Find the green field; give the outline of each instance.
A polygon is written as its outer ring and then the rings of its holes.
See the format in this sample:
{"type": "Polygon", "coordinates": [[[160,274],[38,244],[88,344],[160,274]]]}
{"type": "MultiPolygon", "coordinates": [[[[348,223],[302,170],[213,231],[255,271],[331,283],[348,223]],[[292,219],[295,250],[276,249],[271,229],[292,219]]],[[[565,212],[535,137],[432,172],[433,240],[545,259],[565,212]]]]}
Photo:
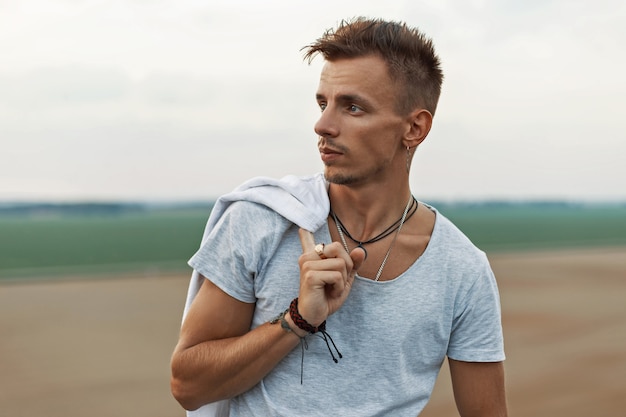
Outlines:
{"type": "Polygon", "coordinates": [[[452,220],[479,247],[489,252],[502,251],[581,247],[593,247],[626,245],[626,205],[576,205],[551,203],[553,204],[476,204],[441,206],[439,210],[452,220]]]}
{"type": "Polygon", "coordinates": [[[117,272],[140,272],[145,273],[174,270],[187,270],[186,261],[198,247],[209,211],[200,209],[181,209],[177,210],[150,210],[143,212],[89,215],[82,214],[58,215],[0,216],[0,279],[21,278],[45,278],[71,274],[94,274],[117,272]]]}
{"type": "MultiPolygon", "coordinates": [[[[148,274],[164,271],[189,271],[185,261],[197,250],[209,211],[209,207],[179,208],[172,209],[121,210],[109,212],[53,212],[22,214],[0,214],[0,280],[25,279],[31,278],[42,279],[68,275],[95,276],[102,274],[134,272],[148,274]]],[[[488,252],[575,247],[592,247],[626,245],[626,205],[506,204],[493,204],[478,204],[435,205],[460,227],[476,245],[488,252]]]]}

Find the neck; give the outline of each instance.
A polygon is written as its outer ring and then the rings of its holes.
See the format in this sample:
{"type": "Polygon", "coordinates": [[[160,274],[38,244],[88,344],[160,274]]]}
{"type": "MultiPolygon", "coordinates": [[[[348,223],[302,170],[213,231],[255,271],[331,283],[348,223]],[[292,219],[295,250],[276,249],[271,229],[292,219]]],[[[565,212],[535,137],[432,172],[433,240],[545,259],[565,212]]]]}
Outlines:
{"type": "Polygon", "coordinates": [[[375,190],[361,190],[339,185],[331,184],[329,188],[329,196],[332,210],[339,218],[355,239],[364,241],[378,234],[394,222],[402,215],[411,196],[408,184],[404,187],[390,187],[383,192],[379,189],[375,190]]]}

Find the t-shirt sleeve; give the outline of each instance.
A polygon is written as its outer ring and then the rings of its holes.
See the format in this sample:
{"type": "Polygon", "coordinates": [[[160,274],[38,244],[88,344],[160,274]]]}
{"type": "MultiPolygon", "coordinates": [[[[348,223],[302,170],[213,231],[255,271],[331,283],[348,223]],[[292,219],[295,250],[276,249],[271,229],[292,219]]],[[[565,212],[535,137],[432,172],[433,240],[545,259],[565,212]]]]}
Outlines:
{"type": "Polygon", "coordinates": [[[495,277],[485,256],[484,261],[478,270],[474,272],[476,278],[471,284],[465,293],[461,295],[455,305],[455,312],[447,354],[450,359],[469,362],[497,362],[505,359],[501,319],[500,299],[495,277]]]}
{"type": "Polygon", "coordinates": [[[267,208],[254,203],[246,202],[235,202],[228,207],[204,241],[200,248],[188,262],[190,266],[225,292],[241,302],[252,303],[256,301],[254,286],[254,280],[262,266],[263,260],[262,248],[272,245],[273,234],[276,229],[274,222],[275,216],[269,215],[267,208]]]}

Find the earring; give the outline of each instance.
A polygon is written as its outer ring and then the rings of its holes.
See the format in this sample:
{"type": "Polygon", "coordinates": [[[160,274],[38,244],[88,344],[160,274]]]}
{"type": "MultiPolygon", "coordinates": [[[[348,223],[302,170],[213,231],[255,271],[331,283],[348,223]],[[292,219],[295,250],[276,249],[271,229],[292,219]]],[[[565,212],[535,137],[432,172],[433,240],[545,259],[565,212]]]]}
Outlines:
{"type": "Polygon", "coordinates": [[[406,166],[407,173],[409,173],[410,169],[411,155],[410,147],[408,146],[406,147],[407,151],[406,166]]]}

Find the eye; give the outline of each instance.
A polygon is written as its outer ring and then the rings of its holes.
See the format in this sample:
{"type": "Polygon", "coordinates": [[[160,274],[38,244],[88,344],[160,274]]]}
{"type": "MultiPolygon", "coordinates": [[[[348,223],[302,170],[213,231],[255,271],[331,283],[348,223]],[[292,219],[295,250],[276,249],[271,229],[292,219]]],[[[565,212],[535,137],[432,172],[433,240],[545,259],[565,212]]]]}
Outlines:
{"type": "Polygon", "coordinates": [[[359,113],[363,112],[363,109],[360,107],[354,104],[352,104],[348,106],[348,111],[352,113],[359,113]]]}
{"type": "Polygon", "coordinates": [[[327,106],[327,104],[323,102],[319,102],[318,104],[321,111],[323,112],[327,106]]]}

